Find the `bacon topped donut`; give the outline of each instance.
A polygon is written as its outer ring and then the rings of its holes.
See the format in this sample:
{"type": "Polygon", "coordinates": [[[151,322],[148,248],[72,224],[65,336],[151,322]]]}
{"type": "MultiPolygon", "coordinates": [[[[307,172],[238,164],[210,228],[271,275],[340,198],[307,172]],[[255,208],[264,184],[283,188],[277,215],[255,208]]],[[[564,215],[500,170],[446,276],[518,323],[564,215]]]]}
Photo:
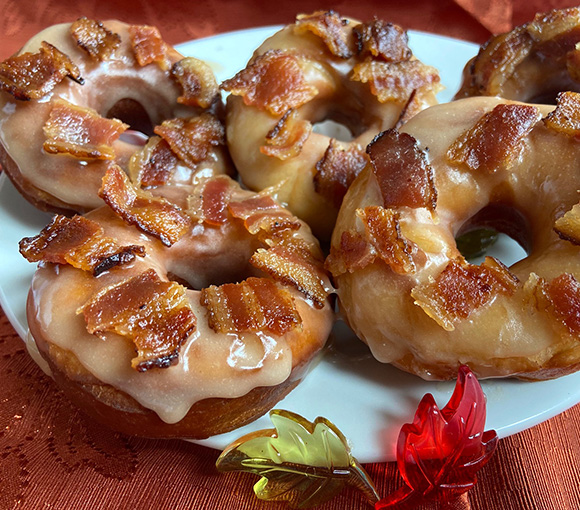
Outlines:
{"type": "Polygon", "coordinates": [[[328,239],[333,228],[338,208],[347,188],[366,162],[364,148],[379,131],[395,126],[429,105],[436,103],[435,94],[440,88],[438,72],[415,59],[407,44],[407,35],[400,27],[378,20],[366,23],[343,19],[337,13],[330,11],[298,16],[297,20],[267,40],[256,51],[245,69],[220,86],[230,94],[227,101],[227,139],[232,157],[245,185],[256,190],[274,187],[279,200],[310,225],[317,236],[328,239]],[[346,126],[352,135],[352,141],[346,142],[318,133],[315,124],[330,119],[346,126]]]}
{"type": "Polygon", "coordinates": [[[580,92],[580,48],[576,47],[580,40],[580,8],[574,7],[537,14],[533,21],[517,27],[510,32],[493,36],[480,50],[477,56],[466,65],[462,86],[456,97],[458,98],[482,95],[491,96],[498,96],[508,99],[536,103],[555,104],[556,95],[563,91],[573,91],[580,92]]]}
{"type": "Polygon", "coordinates": [[[334,276],[341,308],[347,321],[380,362],[387,362],[427,379],[453,379],[459,366],[466,363],[481,377],[513,376],[529,379],[547,379],[570,373],[580,368],[580,196],[580,94],[569,92],[559,95],[557,107],[531,105],[488,97],[469,98],[426,109],[397,130],[383,132],[368,146],[369,163],[350,188],[342,204],[326,265],[334,276]],[[480,226],[493,228],[514,238],[527,252],[527,257],[508,268],[490,256],[480,265],[469,263],[457,249],[455,237],[480,226]]]}
{"type": "Polygon", "coordinates": [[[0,163],[16,186],[28,200],[40,208],[65,212],[83,212],[103,205],[98,195],[101,180],[110,162],[114,162],[129,171],[129,159],[143,144],[149,135],[154,135],[147,145],[147,156],[132,166],[139,169],[152,158],[155,162],[143,173],[138,169],[137,181],[148,187],[171,183],[175,176],[177,182],[191,181],[191,175],[203,170],[205,174],[225,172],[229,164],[225,151],[223,127],[211,112],[219,100],[219,90],[211,69],[205,63],[193,58],[184,58],[164,42],[155,27],[130,25],[116,21],[99,22],[82,18],[72,23],[51,26],[31,39],[18,54],[0,63],[0,163]],[[204,146],[192,157],[184,157],[195,145],[204,146]]]}
{"type": "Polygon", "coordinates": [[[312,360],[324,345],[333,322],[333,308],[329,298],[330,285],[319,246],[308,227],[268,196],[245,191],[226,175],[200,180],[183,208],[132,185],[122,170],[111,162],[99,193],[108,205],[81,216],[57,216],[38,236],[21,240],[21,252],[28,260],[40,263],[32,284],[27,307],[30,330],[42,356],[47,360],[56,381],[75,403],[99,420],[123,432],[145,436],[202,438],[236,428],[263,414],[296,385],[312,360]]]}

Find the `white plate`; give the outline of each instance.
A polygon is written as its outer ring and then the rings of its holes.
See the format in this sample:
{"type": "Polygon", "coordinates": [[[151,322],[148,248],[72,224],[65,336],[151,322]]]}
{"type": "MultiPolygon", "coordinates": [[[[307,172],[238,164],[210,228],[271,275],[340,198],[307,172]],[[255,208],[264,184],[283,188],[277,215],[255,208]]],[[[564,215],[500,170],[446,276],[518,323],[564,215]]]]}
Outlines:
{"type": "MultiPolygon", "coordinates": [[[[335,348],[328,351],[307,377],[278,407],[296,412],[311,420],[322,415],[335,423],[350,440],[354,454],[362,462],[390,461],[395,459],[395,446],[399,428],[403,423],[412,421],[417,404],[425,393],[431,392],[440,406],[446,404],[453,390],[454,382],[438,383],[428,382],[377,362],[369,356],[367,348],[339,323],[334,332],[335,348]]],[[[530,383],[512,380],[488,380],[481,382],[487,397],[487,428],[496,430],[501,438],[535,425],[565,410],[580,401],[580,373],[550,381],[530,383]]],[[[26,295],[35,266],[25,261],[18,253],[18,241],[25,236],[35,235],[49,221],[49,216],[39,212],[22,199],[3,175],[0,186],[0,302],[19,335],[25,338],[27,330],[25,312],[26,295]]],[[[230,33],[183,44],[179,48],[183,53],[208,61],[214,69],[220,81],[231,76],[245,65],[252,52],[275,28],[267,27],[230,33]]],[[[440,36],[411,32],[410,43],[415,53],[422,61],[439,68],[446,89],[440,96],[441,102],[450,100],[458,86],[464,64],[478,50],[475,45],[440,36]]],[[[266,416],[243,428],[199,443],[220,449],[247,432],[272,427],[266,416]]],[[[501,259],[508,263],[519,256],[510,244],[506,246],[500,244],[497,248],[501,259]]]]}

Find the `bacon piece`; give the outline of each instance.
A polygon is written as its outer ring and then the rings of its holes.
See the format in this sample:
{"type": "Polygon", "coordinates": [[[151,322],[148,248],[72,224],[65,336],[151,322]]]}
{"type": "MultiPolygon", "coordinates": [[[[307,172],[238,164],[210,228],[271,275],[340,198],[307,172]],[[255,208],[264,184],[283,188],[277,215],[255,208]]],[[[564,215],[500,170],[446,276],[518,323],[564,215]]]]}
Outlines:
{"type": "Polygon", "coordinates": [[[358,232],[348,230],[342,232],[339,247],[331,246],[330,253],[325,262],[325,268],[331,272],[336,277],[341,275],[347,272],[352,273],[357,270],[362,269],[373,263],[377,256],[377,252],[367,239],[358,232]]]}
{"type": "Polygon", "coordinates": [[[229,177],[223,176],[217,176],[213,178],[204,180],[196,186],[189,199],[189,208],[192,215],[201,222],[216,226],[226,223],[228,216],[228,204],[233,190],[232,181],[229,177]]]}
{"type": "Polygon", "coordinates": [[[48,42],[42,41],[40,49],[37,53],[24,53],[7,59],[0,64],[0,89],[9,93],[19,100],[40,99],[53,90],[66,76],[81,84],[85,82],[80,75],[80,71],[70,58],[48,42]]]}
{"type": "Polygon", "coordinates": [[[225,134],[223,126],[219,120],[212,114],[205,112],[198,116],[187,119],[183,118],[178,118],[167,120],[154,128],[154,132],[166,141],[169,145],[172,151],[185,163],[189,166],[193,167],[207,158],[214,148],[225,143],[225,134]]]}
{"type": "Polygon", "coordinates": [[[348,33],[344,28],[348,24],[348,20],[342,18],[335,12],[331,10],[329,11],[318,11],[308,15],[303,14],[297,16],[297,21],[294,28],[295,34],[303,34],[309,31],[322,39],[325,44],[332,54],[340,58],[347,59],[353,56],[352,43],[348,33]]]}
{"type": "Polygon", "coordinates": [[[60,98],[54,101],[49,117],[43,128],[46,139],[43,145],[43,149],[50,154],[67,154],[82,159],[110,160],[115,158],[115,151],[112,144],[129,126],[117,119],[109,119],[102,117],[93,109],[75,105],[60,98]]]}
{"type": "Polygon", "coordinates": [[[103,228],[97,223],[81,216],[76,216],[69,218],[57,214],[52,220],[38,235],[22,239],[19,244],[20,252],[29,262],[37,262],[41,261],[59,264],[68,264],[76,268],[91,272],[96,276],[118,265],[125,264],[134,260],[136,255],[145,257],[145,250],[143,246],[135,245],[120,246],[114,239],[104,236],[103,228]]]}
{"type": "Polygon", "coordinates": [[[177,100],[179,103],[194,107],[209,108],[216,99],[219,93],[219,88],[214,74],[209,65],[202,61],[192,57],[186,57],[174,64],[171,70],[171,75],[177,82],[181,86],[183,93],[177,100]]]}
{"type": "Polygon", "coordinates": [[[278,335],[282,335],[300,326],[302,321],[289,292],[279,287],[276,283],[269,279],[252,277],[240,283],[232,283],[219,286],[211,286],[202,290],[200,301],[209,311],[208,324],[216,333],[239,333],[265,331],[278,335]]]}
{"type": "Polygon", "coordinates": [[[350,80],[369,83],[371,92],[376,96],[381,103],[391,102],[406,104],[413,91],[431,87],[440,82],[439,74],[435,68],[425,65],[417,60],[407,60],[409,61],[395,62],[367,61],[355,65],[350,80]]]}
{"type": "Polygon", "coordinates": [[[580,9],[576,8],[553,10],[547,13],[540,13],[536,15],[533,21],[526,26],[526,30],[535,42],[535,51],[544,58],[555,59],[560,58],[570,51],[574,49],[576,44],[580,41],[580,9]]]}
{"type": "Polygon", "coordinates": [[[71,24],[70,32],[77,45],[89,54],[92,59],[98,61],[104,61],[109,59],[121,44],[121,37],[117,34],[110,31],[99,21],[81,17],[71,24]]]}
{"type": "Polygon", "coordinates": [[[467,97],[484,95],[489,96],[500,95],[505,84],[513,75],[517,67],[531,54],[534,44],[530,35],[526,32],[525,27],[518,27],[512,31],[492,37],[480,50],[476,58],[472,61],[469,71],[470,80],[467,80],[458,93],[457,97],[467,97]]]}
{"type": "Polygon", "coordinates": [[[272,234],[281,230],[289,229],[293,231],[300,229],[301,223],[290,213],[279,205],[274,199],[267,195],[256,195],[252,197],[241,201],[233,201],[228,204],[228,209],[233,217],[244,221],[244,225],[250,234],[254,235],[263,230],[267,234],[272,234]]]}
{"type": "Polygon", "coordinates": [[[471,170],[480,170],[489,173],[493,173],[502,167],[509,168],[516,157],[521,146],[523,138],[529,134],[540,117],[539,109],[535,106],[519,104],[499,104],[491,111],[485,114],[474,126],[458,137],[448,150],[447,159],[453,163],[465,164],[471,170]]]}
{"type": "Polygon", "coordinates": [[[416,139],[411,135],[392,129],[379,134],[367,147],[367,152],[370,158],[373,172],[380,188],[385,208],[400,207],[407,207],[414,208],[425,207],[431,211],[435,211],[437,200],[437,192],[434,181],[433,169],[429,164],[425,152],[420,148],[416,139]]]}
{"type": "Polygon", "coordinates": [[[220,88],[237,96],[242,96],[244,103],[278,116],[293,108],[298,108],[311,100],[318,94],[318,90],[308,83],[298,57],[293,53],[280,50],[270,50],[259,56],[249,65],[232,78],[223,82],[220,88]]]}
{"type": "Polygon", "coordinates": [[[152,63],[157,63],[162,70],[169,70],[170,66],[170,62],[167,52],[167,46],[163,40],[159,31],[156,27],[145,25],[131,25],[128,29],[134,54],[139,65],[143,67],[152,63]]]}
{"type": "Polygon", "coordinates": [[[372,22],[363,23],[356,26],[353,31],[356,41],[358,54],[362,57],[370,56],[372,58],[376,58],[381,59],[387,62],[398,62],[410,60],[412,56],[412,52],[408,46],[408,39],[407,32],[397,25],[380,20],[375,18],[372,22]]]}
{"type": "Polygon", "coordinates": [[[557,107],[544,118],[543,121],[547,128],[557,132],[570,136],[580,136],[580,93],[572,92],[560,92],[557,97],[557,107]]]}
{"type": "Polygon", "coordinates": [[[269,156],[276,157],[281,160],[285,160],[299,155],[302,149],[304,144],[311,134],[312,126],[310,122],[306,120],[299,120],[296,109],[289,109],[282,117],[279,121],[268,133],[266,137],[266,145],[260,147],[260,152],[269,156]]]}
{"type": "Polygon", "coordinates": [[[380,206],[370,206],[363,209],[357,209],[356,214],[362,221],[365,227],[366,237],[381,259],[394,271],[401,274],[411,273],[415,271],[415,267],[407,241],[400,232],[399,217],[397,213],[391,209],[386,209],[380,206]]]}
{"type": "Polygon", "coordinates": [[[550,309],[557,319],[564,323],[570,332],[577,336],[580,332],[580,284],[572,274],[565,273],[544,284],[544,290],[551,304],[550,309]]]}
{"type": "Polygon", "coordinates": [[[250,259],[252,265],[270,275],[274,280],[286,285],[293,286],[314,302],[317,308],[323,307],[329,292],[325,282],[325,275],[320,261],[316,260],[309,250],[296,246],[282,246],[278,245],[267,249],[258,249],[250,259]]]}
{"type": "Polygon", "coordinates": [[[415,287],[411,293],[417,304],[445,330],[452,332],[455,328],[454,323],[462,319],[468,318],[472,312],[489,302],[499,295],[513,296],[518,284],[518,279],[500,262],[491,257],[486,257],[485,261],[480,266],[465,263],[457,260],[451,260],[445,268],[432,282],[415,287]]]}
{"type": "Polygon", "coordinates": [[[166,368],[177,363],[180,347],[196,326],[196,318],[189,304],[184,287],[174,282],[162,281],[152,268],[143,273],[113,286],[104,289],[76,312],[84,315],[88,332],[106,340],[106,333],[111,332],[122,336],[134,343],[138,355],[132,359],[132,367],[138,371],[143,372],[153,368],[166,368]]]}
{"type": "Polygon", "coordinates": [[[576,204],[562,216],[556,220],[554,229],[560,238],[568,241],[576,245],[580,245],[580,204],[576,204]]]}
{"type": "Polygon", "coordinates": [[[316,192],[327,199],[337,208],[339,208],[346,193],[351,184],[368,162],[368,158],[364,152],[359,146],[351,145],[347,149],[343,149],[335,139],[331,139],[322,159],[316,163],[316,173],[314,177],[314,186],[316,192]]]}
{"type": "Polygon", "coordinates": [[[179,161],[166,141],[156,136],[151,136],[144,147],[134,153],[129,162],[129,168],[132,181],[142,188],[146,188],[160,186],[166,184],[174,173],[177,167],[179,161]]]}
{"type": "Polygon", "coordinates": [[[124,221],[157,238],[166,246],[170,246],[179,240],[192,226],[192,219],[175,205],[162,198],[154,197],[147,192],[136,188],[131,184],[127,176],[120,167],[111,163],[103,179],[99,195],[124,221]]]}

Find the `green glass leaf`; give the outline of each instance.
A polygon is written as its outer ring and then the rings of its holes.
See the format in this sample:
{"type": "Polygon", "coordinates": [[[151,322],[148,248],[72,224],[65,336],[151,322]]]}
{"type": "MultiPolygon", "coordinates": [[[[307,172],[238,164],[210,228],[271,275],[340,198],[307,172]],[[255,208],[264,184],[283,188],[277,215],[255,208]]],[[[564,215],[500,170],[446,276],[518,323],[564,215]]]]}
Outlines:
{"type": "Polygon", "coordinates": [[[496,230],[484,228],[473,230],[462,235],[456,239],[457,247],[461,253],[468,261],[484,254],[490,246],[491,246],[496,242],[498,235],[496,230]]]}
{"type": "Polygon", "coordinates": [[[319,417],[312,423],[301,416],[291,412],[282,410],[272,410],[269,417],[276,428],[254,432],[239,439],[224,450],[216,462],[217,469],[224,472],[231,471],[243,471],[256,474],[262,477],[254,486],[254,492],[258,498],[271,501],[287,501],[293,508],[308,508],[323,503],[336,495],[347,485],[354,486],[363,492],[373,505],[379,498],[372,481],[359,463],[351,454],[348,442],[342,433],[329,420],[319,417]]]}

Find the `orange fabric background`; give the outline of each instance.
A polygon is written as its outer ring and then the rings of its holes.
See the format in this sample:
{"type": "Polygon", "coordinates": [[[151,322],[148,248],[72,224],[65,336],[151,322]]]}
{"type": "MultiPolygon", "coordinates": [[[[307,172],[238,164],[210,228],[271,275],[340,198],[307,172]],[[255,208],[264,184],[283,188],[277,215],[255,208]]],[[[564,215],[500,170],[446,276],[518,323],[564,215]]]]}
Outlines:
{"type": "MultiPolygon", "coordinates": [[[[285,505],[260,502],[253,497],[252,486],[257,478],[244,474],[221,475],[213,469],[218,452],[180,441],[156,441],[122,436],[91,423],[66,401],[30,359],[4,314],[0,313],[0,510],[21,508],[90,509],[164,508],[205,510],[230,509],[282,509],[285,505]]],[[[41,28],[57,22],[71,21],[82,15],[99,19],[118,18],[129,22],[157,25],[169,44],[226,31],[263,25],[289,23],[296,13],[331,7],[344,15],[366,19],[376,15],[409,28],[449,35],[481,43],[493,32],[502,31],[530,19],[536,11],[575,4],[556,0],[515,2],[507,0],[425,0],[292,1],[177,0],[117,2],[102,0],[71,1],[21,0],[0,0],[0,58],[6,58],[41,28]]],[[[580,453],[580,405],[537,427],[501,441],[497,453],[481,474],[477,487],[457,507],[491,510],[558,509],[580,508],[580,476],[577,464],[580,453]]],[[[395,463],[365,466],[382,494],[387,494],[400,485],[395,463]]],[[[322,507],[327,510],[369,508],[357,492],[347,491],[322,507]]]]}

